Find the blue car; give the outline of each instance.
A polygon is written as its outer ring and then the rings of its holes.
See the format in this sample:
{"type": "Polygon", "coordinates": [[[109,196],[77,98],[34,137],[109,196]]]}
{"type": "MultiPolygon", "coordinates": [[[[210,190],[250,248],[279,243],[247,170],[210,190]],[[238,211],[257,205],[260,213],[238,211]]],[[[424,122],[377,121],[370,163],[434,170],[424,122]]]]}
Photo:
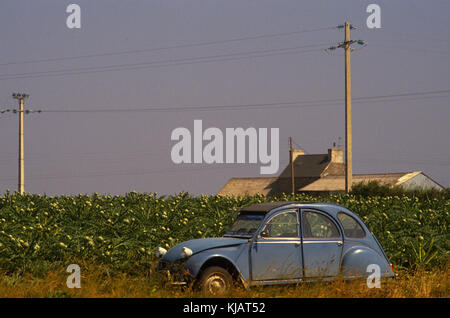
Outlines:
{"type": "Polygon", "coordinates": [[[222,238],[195,239],[178,244],[167,251],[159,246],[156,253],[160,259],[156,269],[169,275],[174,284],[188,284],[193,281],[202,291],[214,294],[220,294],[230,289],[234,282],[240,282],[246,287],[260,285],[297,283],[322,279],[335,279],[338,275],[347,279],[365,277],[370,274],[367,266],[378,266],[380,277],[394,277],[393,268],[378,241],[357,215],[343,206],[327,203],[276,202],[251,205],[241,209],[239,215],[231,227],[222,238]]]}

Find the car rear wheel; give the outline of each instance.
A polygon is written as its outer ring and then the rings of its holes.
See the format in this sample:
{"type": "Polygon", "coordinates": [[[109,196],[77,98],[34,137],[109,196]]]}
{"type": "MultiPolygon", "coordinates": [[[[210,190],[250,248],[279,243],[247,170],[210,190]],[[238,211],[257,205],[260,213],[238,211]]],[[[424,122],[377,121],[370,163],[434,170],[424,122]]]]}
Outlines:
{"type": "Polygon", "coordinates": [[[225,269],[221,267],[217,266],[213,266],[205,269],[201,275],[199,282],[199,286],[200,290],[206,293],[214,295],[218,295],[223,294],[229,291],[232,287],[233,279],[230,273],[225,269]]]}

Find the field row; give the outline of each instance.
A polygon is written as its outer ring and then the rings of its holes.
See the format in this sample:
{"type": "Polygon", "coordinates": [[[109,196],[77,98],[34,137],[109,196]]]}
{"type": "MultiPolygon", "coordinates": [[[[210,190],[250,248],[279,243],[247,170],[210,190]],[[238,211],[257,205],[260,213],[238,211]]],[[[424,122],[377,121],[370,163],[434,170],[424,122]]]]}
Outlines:
{"type": "MultiPolygon", "coordinates": [[[[295,199],[287,196],[272,198],[258,196],[235,198],[216,196],[203,196],[193,197],[184,193],[174,196],[162,197],[155,194],[143,194],[132,192],[123,196],[89,195],[49,197],[50,196],[6,194],[0,197],[0,269],[9,272],[41,272],[53,264],[75,259],[86,259],[132,273],[143,269],[154,257],[154,250],[158,245],[168,248],[180,242],[195,238],[221,236],[237,215],[240,207],[257,202],[295,199]]],[[[322,201],[338,203],[357,213],[379,240],[391,261],[398,267],[415,268],[445,264],[448,260],[450,244],[449,221],[450,201],[445,199],[427,199],[407,196],[361,197],[350,195],[332,195],[320,198],[306,195],[298,195],[294,198],[300,201],[322,201]]]]}

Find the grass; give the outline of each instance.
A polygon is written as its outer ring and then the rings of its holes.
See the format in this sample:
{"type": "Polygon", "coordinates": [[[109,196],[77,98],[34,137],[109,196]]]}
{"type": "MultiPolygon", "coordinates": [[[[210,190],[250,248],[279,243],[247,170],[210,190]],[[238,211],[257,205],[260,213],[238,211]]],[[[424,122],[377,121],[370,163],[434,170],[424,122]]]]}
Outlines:
{"type": "MultiPolygon", "coordinates": [[[[81,289],[69,289],[66,285],[66,280],[69,274],[65,272],[65,268],[58,270],[50,270],[39,277],[32,274],[26,274],[0,275],[0,297],[25,298],[52,297],[107,298],[186,298],[209,297],[190,288],[183,288],[171,286],[154,271],[154,264],[147,271],[141,271],[133,275],[117,272],[111,272],[110,267],[96,265],[86,262],[80,263],[81,269],[81,289]]],[[[304,283],[299,285],[255,287],[248,289],[237,287],[228,294],[220,297],[239,298],[271,298],[275,297],[298,298],[368,298],[372,297],[393,298],[428,298],[433,297],[446,298],[450,297],[450,285],[448,266],[432,271],[421,270],[411,271],[400,271],[397,279],[382,279],[380,288],[368,289],[365,279],[350,281],[339,280],[331,282],[304,283]]]]}
{"type": "Polygon", "coordinates": [[[203,196],[193,197],[185,193],[168,197],[155,194],[140,194],[133,192],[122,196],[96,195],[63,196],[53,197],[28,194],[22,195],[7,193],[0,197],[0,297],[205,297],[191,289],[183,289],[171,287],[154,272],[155,246],[169,248],[180,242],[197,238],[221,236],[234,220],[240,207],[267,201],[294,200],[314,202],[323,201],[338,203],[357,213],[376,236],[395,268],[403,268],[398,279],[382,281],[382,289],[368,289],[364,280],[307,283],[296,286],[275,286],[233,290],[227,297],[247,298],[262,297],[449,297],[448,261],[450,248],[449,224],[450,201],[449,192],[392,193],[385,189],[371,185],[369,196],[361,187],[351,195],[336,194],[320,197],[301,194],[294,197],[286,196],[269,198],[262,196],[235,198],[216,196],[203,196]],[[64,270],[72,263],[81,265],[82,289],[68,289],[65,283],[69,274],[64,270]]]}
{"type": "Polygon", "coordinates": [[[113,265],[131,274],[138,267],[148,264],[154,254],[156,247],[161,246],[167,249],[181,242],[197,238],[221,237],[239,213],[239,208],[253,203],[295,200],[310,202],[325,201],[342,205],[357,213],[378,239],[390,260],[396,266],[413,267],[426,265],[433,268],[445,262],[449,256],[450,244],[449,222],[450,199],[446,197],[436,198],[420,198],[416,196],[373,196],[365,197],[339,194],[319,197],[303,194],[292,196],[269,197],[259,196],[236,198],[217,196],[191,196],[185,193],[169,197],[150,194],[132,192],[122,196],[98,195],[61,196],[53,197],[28,194],[24,195],[12,194],[0,195],[0,270],[10,273],[35,271],[38,275],[47,264],[64,263],[67,258],[85,258],[96,264],[113,265]]]}

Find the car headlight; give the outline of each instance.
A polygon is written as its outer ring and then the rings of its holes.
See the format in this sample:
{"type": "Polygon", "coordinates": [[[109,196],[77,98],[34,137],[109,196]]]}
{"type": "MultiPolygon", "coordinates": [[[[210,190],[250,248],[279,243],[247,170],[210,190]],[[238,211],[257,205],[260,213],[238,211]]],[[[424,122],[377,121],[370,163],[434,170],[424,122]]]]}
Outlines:
{"type": "Polygon", "coordinates": [[[167,252],[167,250],[161,247],[157,247],[155,253],[158,258],[160,258],[164,256],[167,252]]]}
{"type": "Polygon", "coordinates": [[[186,247],[183,247],[181,250],[181,256],[184,258],[190,257],[193,253],[194,252],[190,249],[186,247]]]}

